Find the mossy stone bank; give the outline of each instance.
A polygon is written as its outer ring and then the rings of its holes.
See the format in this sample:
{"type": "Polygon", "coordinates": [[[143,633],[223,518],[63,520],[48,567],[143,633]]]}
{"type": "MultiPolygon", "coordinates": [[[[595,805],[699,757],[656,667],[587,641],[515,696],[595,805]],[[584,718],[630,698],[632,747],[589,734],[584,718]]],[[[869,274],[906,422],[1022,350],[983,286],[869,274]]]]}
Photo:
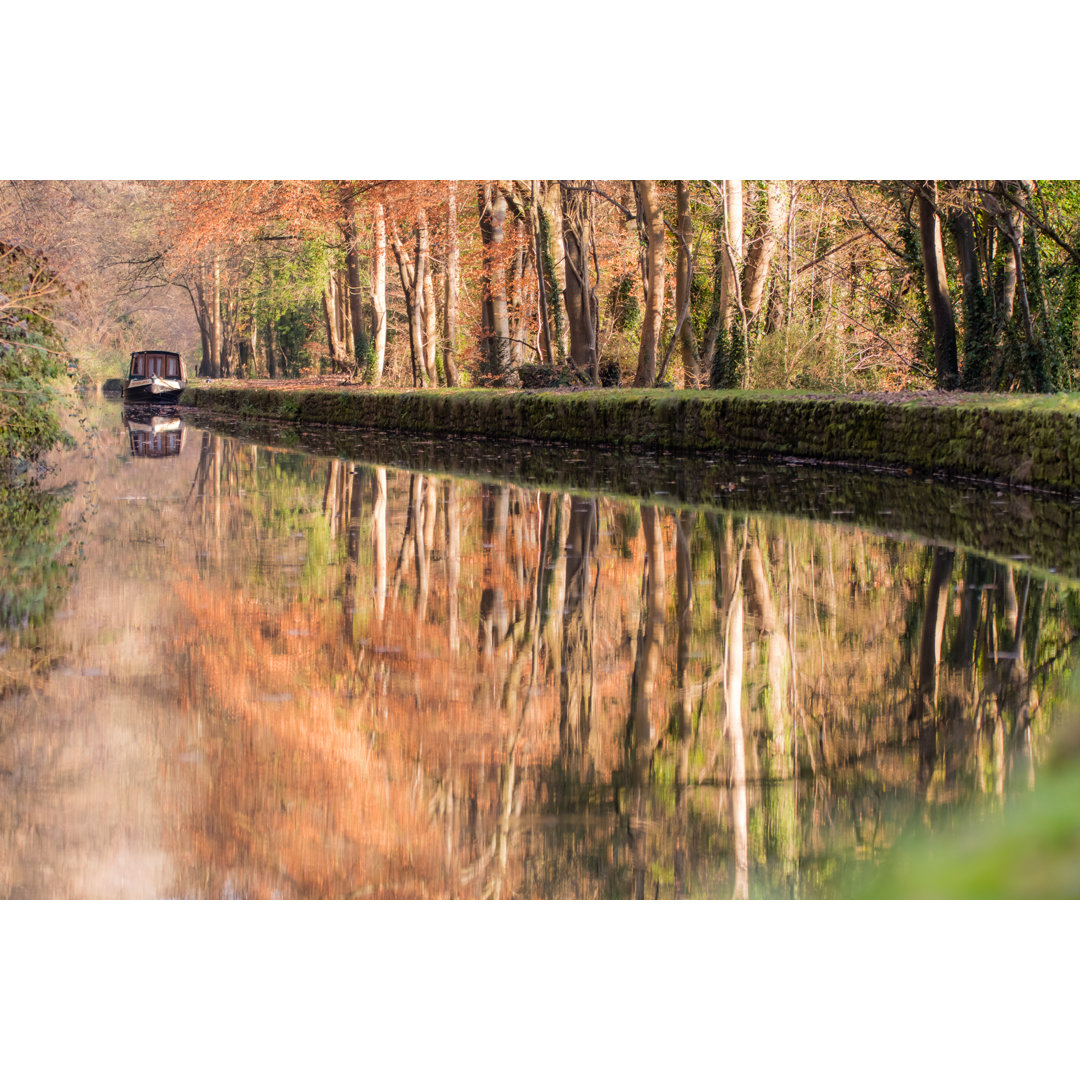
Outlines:
{"type": "Polygon", "coordinates": [[[291,421],[301,425],[327,424],[428,436],[463,436],[555,442],[632,451],[642,449],[694,454],[734,452],[893,467],[986,480],[1080,495],[1080,395],[869,395],[862,397],[774,392],[719,392],[624,390],[569,392],[470,390],[387,391],[348,389],[292,389],[223,384],[189,386],[180,403],[227,414],[291,421]]]}

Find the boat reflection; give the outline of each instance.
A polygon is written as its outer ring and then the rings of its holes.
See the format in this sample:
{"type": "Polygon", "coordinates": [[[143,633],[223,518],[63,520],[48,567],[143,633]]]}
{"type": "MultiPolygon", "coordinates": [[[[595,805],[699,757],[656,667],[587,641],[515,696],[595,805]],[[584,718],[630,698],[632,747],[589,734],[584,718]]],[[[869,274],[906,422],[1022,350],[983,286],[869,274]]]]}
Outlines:
{"type": "Polygon", "coordinates": [[[132,457],[157,458],[179,455],[183,450],[185,439],[185,429],[183,421],[177,416],[145,409],[131,408],[124,410],[124,418],[129,434],[132,457]]]}

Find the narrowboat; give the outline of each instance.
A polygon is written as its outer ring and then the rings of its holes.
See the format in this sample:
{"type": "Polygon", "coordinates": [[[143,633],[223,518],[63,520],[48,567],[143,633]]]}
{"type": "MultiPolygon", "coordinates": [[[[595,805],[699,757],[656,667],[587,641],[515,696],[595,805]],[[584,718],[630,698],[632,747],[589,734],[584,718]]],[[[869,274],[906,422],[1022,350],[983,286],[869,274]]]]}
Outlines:
{"type": "Polygon", "coordinates": [[[131,402],[176,403],[186,385],[185,369],[179,353],[157,350],[132,352],[129,375],[123,390],[123,400],[131,402]]]}

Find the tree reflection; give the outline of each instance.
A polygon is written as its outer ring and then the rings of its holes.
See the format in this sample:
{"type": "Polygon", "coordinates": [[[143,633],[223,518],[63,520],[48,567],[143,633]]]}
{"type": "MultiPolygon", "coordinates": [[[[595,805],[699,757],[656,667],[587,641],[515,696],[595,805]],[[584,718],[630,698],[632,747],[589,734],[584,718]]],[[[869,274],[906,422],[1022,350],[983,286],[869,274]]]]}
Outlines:
{"type": "Polygon", "coordinates": [[[178,592],[192,630],[178,651],[186,657],[186,707],[205,732],[206,765],[171,793],[181,823],[172,842],[189,856],[184,888],[218,896],[227,881],[247,895],[495,896],[830,895],[845,860],[878,860],[906,828],[934,828],[962,806],[1000,806],[1015,783],[1030,784],[1058,678],[1074,652],[1079,621],[1072,593],[1024,572],[940,545],[929,551],[839,526],[636,504],[261,451],[207,434],[197,465],[189,516],[204,554],[198,582],[178,592]],[[476,627],[475,650],[461,651],[461,625],[476,627]]]}

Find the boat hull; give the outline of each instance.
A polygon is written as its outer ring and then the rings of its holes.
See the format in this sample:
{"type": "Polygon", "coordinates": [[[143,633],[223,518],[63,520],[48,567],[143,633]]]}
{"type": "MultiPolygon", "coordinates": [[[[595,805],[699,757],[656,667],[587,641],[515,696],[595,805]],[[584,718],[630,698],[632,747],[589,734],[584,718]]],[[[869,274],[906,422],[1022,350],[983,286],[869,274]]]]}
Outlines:
{"type": "Polygon", "coordinates": [[[164,380],[156,378],[150,379],[129,380],[123,391],[123,401],[128,402],[146,402],[164,404],[177,403],[187,383],[182,380],[164,380]]]}

